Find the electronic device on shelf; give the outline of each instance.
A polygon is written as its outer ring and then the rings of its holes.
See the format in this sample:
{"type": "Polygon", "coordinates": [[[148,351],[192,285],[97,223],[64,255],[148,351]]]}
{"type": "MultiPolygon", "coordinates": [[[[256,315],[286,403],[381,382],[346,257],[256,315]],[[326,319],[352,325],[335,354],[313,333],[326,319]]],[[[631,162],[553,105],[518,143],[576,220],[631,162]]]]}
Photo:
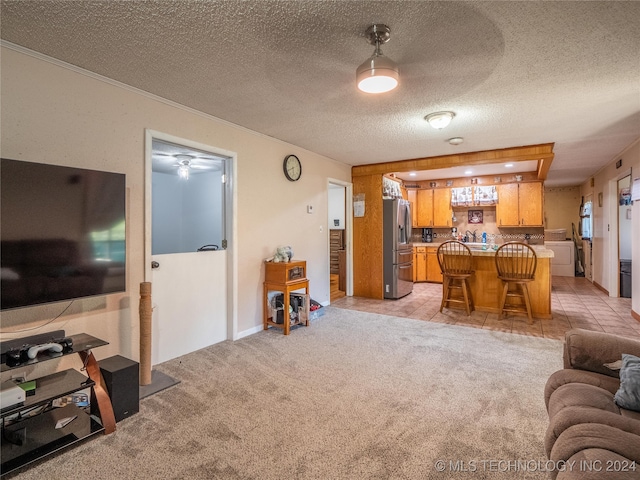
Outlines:
{"type": "Polygon", "coordinates": [[[49,342],[35,345],[31,344],[24,344],[20,347],[9,349],[6,353],[6,364],[11,367],[14,367],[31,360],[35,359],[40,352],[48,351],[52,353],[58,353],[71,351],[74,343],[70,337],[62,337],[64,338],[51,339],[49,342]]]}
{"type": "Polygon", "coordinates": [[[6,408],[12,407],[16,405],[20,405],[24,403],[26,396],[26,392],[22,388],[17,385],[11,380],[2,383],[0,390],[0,410],[4,410],[6,408]]]}
{"type": "Polygon", "coordinates": [[[30,347],[27,351],[27,356],[29,359],[33,359],[37,357],[38,353],[48,351],[55,353],[60,353],[63,351],[63,347],[59,344],[55,343],[50,343],[46,344],[40,345],[30,347]]]}

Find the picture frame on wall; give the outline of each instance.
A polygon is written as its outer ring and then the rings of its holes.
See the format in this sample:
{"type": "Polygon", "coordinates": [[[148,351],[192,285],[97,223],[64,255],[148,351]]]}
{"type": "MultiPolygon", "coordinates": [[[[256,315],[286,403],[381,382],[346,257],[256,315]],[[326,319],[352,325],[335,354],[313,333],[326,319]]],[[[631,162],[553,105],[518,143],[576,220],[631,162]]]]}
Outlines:
{"type": "Polygon", "coordinates": [[[483,211],[481,210],[469,210],[468,213],[468,223],[471,224],[483,224],[483,211]]]}

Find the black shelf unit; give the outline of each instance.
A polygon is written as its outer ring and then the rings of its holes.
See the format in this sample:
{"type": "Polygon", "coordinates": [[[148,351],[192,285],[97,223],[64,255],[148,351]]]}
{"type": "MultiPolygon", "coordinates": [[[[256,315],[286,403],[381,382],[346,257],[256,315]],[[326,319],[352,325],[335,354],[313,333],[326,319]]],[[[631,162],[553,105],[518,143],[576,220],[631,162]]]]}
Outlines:
{"type": "MultiPolygon", "coordinates": [[[[53,400],[71,395],[76,392],[89,388],[93,390],[96,385],[94,380],[74,369],[69,369],[35,379],[36,387],[35,394],[26,398],[24,403],[7,408],[0,412],[2,435],[0,450],[1,459],[0,475],[3,476],[44,457],[101,432],[105,430],[99,417],[91,414],[89,408],[94,409],[93,405],[85,409],[69,403],[61,407],[52,407],[53,400]],[[59,420],[76,417],[62,428],[55,428],[59,420]],[[20,418],[21,412],[24,417],[20,418]]],[[[72,354],[90,354],[90,349],[108,344],[109,343],[86,334],[79,334],[71,337],[73,341],[73,349],[67,352],[55,353],[43,352],[35,358],[16,366],[10,367],[3,363],[1,367],[2,371],[17,369],[44,361],[56,359],[72,354]]]]}

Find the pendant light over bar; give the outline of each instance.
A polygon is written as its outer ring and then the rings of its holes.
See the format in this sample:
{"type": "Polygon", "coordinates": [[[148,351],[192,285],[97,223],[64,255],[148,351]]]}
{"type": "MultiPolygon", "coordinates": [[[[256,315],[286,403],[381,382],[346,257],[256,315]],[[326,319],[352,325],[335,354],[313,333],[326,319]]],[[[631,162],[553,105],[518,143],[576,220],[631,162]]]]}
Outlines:
{"type": "Polygon", "coordinates": [[[358,88],[362,91],[368,93],[384,93],[392,90],[397,87],[399,80],[399,74],[397,65],[391,60],[383,55],[379,46],[389,41],[390,37],[390,28],[383,24],[375,24],[368,27],[365,33],[370,43],[376,46],[373,55],[358,67],[356,75],[356,80],[358,88]]]}

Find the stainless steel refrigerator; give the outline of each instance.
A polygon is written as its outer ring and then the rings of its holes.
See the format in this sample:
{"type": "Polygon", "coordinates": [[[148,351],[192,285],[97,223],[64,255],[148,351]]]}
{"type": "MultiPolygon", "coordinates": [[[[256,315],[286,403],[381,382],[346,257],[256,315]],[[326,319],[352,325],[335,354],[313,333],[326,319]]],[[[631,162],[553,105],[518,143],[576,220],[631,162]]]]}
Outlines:
{"type": "Polygon", "coordinates": [[[413,253],[411,239],[411,230],[412,226],[410,203],[402,199],[383,199],[383,233],[384,297],[392,299],[400,298],[412,292],[413,286],[413,253]]]}

